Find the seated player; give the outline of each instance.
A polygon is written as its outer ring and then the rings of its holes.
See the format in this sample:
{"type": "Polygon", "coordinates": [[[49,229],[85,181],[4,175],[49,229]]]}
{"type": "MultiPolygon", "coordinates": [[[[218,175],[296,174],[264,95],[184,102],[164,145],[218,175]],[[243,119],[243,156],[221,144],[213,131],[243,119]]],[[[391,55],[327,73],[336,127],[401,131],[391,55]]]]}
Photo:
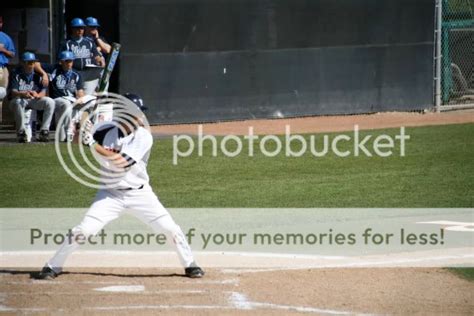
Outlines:
{"type": "Polygon", "coordinates": [[[59,141],[71,141],[74,132],[71,120],[72,117],[73,107],[76,102],[81,103],[81,99],[84,95],[82,78],[81,78],[80,74],[73,70],[72,66],[74,58],[74,54],[69,51],[62,51],[59,56],[59,64],[51,71],[50,96],[55,100],[55,109],[56,129],[60,129],[59,136],[59,141]],[[60,117],[66,115],[60,126],[58,125],[60,117]]]}
{"type": "Polygon", "coordinates": [[[18,141],[23,143],[29,141],[25,129],[26,122],[25,117],[25,110],[29,109],[38,110],[43,110],[43,118],[40,133],[37,141],[45,142],[49,142],[49,130],[55,106],[54,100],[46,96],[47,86],[43,85],[41,76],[34,72],[34,66],[37,61],[35,54],[26,51],[22,56],[22,68],[17,73],[13,74],[10,86],[10,95],[11,99],[9,104],[10,108],[14,113],[18,138],[18,141]]]}

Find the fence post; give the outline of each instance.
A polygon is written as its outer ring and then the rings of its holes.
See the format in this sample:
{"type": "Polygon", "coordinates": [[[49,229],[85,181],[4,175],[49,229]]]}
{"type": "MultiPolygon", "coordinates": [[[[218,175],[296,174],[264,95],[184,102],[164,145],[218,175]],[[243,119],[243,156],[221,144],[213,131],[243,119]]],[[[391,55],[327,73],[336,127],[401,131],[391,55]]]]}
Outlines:
{"type": "Polygon", "coordinates": [[[436,13],[437,11],[436,20],[436,53],[435,60],[436,64],[435,77],[435,108],[437,113],[441,112],[440,111],[441,101],[441,65],[442,57],[441,53],[442,49],[442,16],[443,0],[436,0],[436,13]]]}

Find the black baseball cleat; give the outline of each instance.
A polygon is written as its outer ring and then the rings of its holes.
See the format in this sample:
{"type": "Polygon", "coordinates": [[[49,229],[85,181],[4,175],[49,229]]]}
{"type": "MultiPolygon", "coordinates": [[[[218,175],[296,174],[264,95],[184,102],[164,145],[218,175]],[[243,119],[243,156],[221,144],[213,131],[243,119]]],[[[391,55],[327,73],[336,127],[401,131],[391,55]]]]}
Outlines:
{"type": "Polygon", "coordinates": [[[17,134],[18,140],[18,142],[21,143],[26,143],[27,141],[27,135],[25,131],[23,130],[22,130],[17,134]]]}
{"type": "Polygon", "coordinates": [[[43,142],[49,142],[49,131],[45,130],[41,130],[39,135],[38,137],[38,141],[43,142]]]}
{"type": "Polygon", "coordinates": [[[190,278],[202,278],[205,274],[205,273],[200,267],[196,266],[193,266],[185,268],[185,275],[190,278]]]}
{"type": "Polygon", "coordinates": [[[37,278],[37,279],[42,280],[51,280],[57,277],[58,275],[57,273],[52,270],[49,266],[45,266],[38,275],[37,278]]]}

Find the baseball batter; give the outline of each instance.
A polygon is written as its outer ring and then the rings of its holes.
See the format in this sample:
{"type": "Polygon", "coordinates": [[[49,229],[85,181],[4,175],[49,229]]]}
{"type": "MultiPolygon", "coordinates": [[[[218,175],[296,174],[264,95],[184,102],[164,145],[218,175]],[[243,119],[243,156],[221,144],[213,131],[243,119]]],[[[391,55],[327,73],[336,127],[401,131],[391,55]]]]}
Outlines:
{"type": "MultiPolygon", "coordinates": [[[[116,174],[109,176],[115,179],[111,188],[100,189],[97,193],[93,203],[80,224],[72,229],[73,238],[68,238],[56,253],[46,264],[39,275],[39,279],[53,279],[61,273],[64,262],[71,253],[80,246],[78,242],[98,233],[105,225],[117,218],[125,211],[133,215],[150,226],[156,232],[165,232],[168,241],[173,242],[181,263],[185,269],[185,275],[192,278],[201,278],[205,273],[195,262],[189,245],[181,229],[174,221],[170,215],[157,198],[149,184],[149,178],[146,169],[153,141],[151,133],[144,128],[140,116],[144,114],[137,114],[130,117],[129,122],[114,123],[104,123],[92,134],[92,124],[88,122],[88,128],[84,128],[82,132],[82,142],[91,148],[94,154],[99,156],[111,165],[108,171],[116,170],[116,174]]],[[[133,94],[123,95],[133,102],[139,109],[138,113],[146,109],[141,98],[133,94]]],[[[104,184],[108,178],[103,177],[104,184]]]]}

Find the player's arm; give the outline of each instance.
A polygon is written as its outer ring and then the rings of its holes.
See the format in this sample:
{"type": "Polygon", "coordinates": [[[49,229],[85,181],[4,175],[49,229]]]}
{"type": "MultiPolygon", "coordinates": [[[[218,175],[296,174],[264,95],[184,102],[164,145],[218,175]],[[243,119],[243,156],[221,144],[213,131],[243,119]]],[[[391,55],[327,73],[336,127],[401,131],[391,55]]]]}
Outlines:
{"type": "Polygon", "coordinates": [[[96,38],[96,43],[97,45],[101,50],[102,51],[108,54],[110,54],[112,48],[111,45],[106,42],[99,37],[96,38]]]}
{"type": "Polygon", "coordinates": [[[105,137],[105,134],[109,131],[106,129],[101,131],[97,131],[93,136],[91,132],[93,125],[89,120],[84,123],[85,124],[82,131],[82,143],[87,146],[94,150],[99,154],[105,158],[111,161],[116,167],[123,168],[127,168],[132,166],[136,162],[132,158],[125,154],[121,153],[117,153],[113,151],[107,149],[100,144],[101,140],[105,137]]]}
{"type": "Polygon", "coordinates": [[[31,91],[20,91],[16,89],[12,89],[11,92],[12,97],[27,98],[29,99],[33,97],[31,93],[31,91]]]}
{"type": "Polygon", "coordinates": [[[4,54],[6,57],[10,58],[10,59],[15,57],[16,53],[15,47],[13,42],[9,36],[7,36],[6,44],[5,42],[4,45],[0,45],[0,52],[4,54]]]}
{"type": "Polygon", "coordinates": [[[105,61],[103,57],[101,56],[96,56],[95,58],[94,56],[97,65],[103,67],[105,66],[105,61]]]}
{"type": "Polygon", "coordinates": [[[103,146],[96,142],[95,142],[91,145],[89,145],[90,148],[94,150],[99,154],[113,163],[114,166],[120,168],[128,168],[135,164],[136,162],[130,157],[124,154],[114,152],[103,147],[103,146]]]}
{"type": "Polygon", "coordinates": [[[123,145],[120,154],[122,157],[122,159],[117,159],[117,164],[121,166],[129,167],[137,162],[142,160],[145,155],[149,152],[151,148],[153,143],[153,139],[151,134],[143,129],[139,129],[135,131],[135,137],[134,141],[123,145]]]}
{"type": "Polygon", "coordinates": [[[112,151],[110,151],[106,149],[100,145],[96,144],[95,150],[100,154],[105,157],[114,164],[114,166],[118,167],[119,168],[128,168],[135,164],[137,162],[136,161],[124,154],[120,153],[116,153],[112,151]]]}
{"type": "Polygon", "coordinates": [[[83,100],[80,99],[85,96],[84,89],[84,85],[83,80],[80,74],[77,75],[76,90],[76,99],[78,99],[79,103],[83,103],[83,100]]]}
{"type": "Polygon", "coordinates": [[[105,66],[105,61],[103,57],[98,50],[96,45],[94,42],[90,41],[91,45],[92,43],[92,47],[91,51],[93,55],[93,57],[97,65],[103,67],[105,66]]]}
{"type": "Polygon", "coordinates": [[[48,86],[49,84],[49,78],[48,74],[43,68],[40,62],[36,62],[34,66],[34,71],[42,77],[42,80],[43,86],[48,86]]]}
{"type": "Polygon", "coordinates": [[[39,92],[34,91],[33,96],[36,98],[41,98],[46,96],[46,89],[44,88],[39,92]]]}
{"type": "Polygon", "coordinates": [[[13,50],[9,50],[7,47],[0,45],[0,53],[2,53],[8,57],[9,59],[10,57],[10,59],[15,57],[15,51],[13,50]]]}

